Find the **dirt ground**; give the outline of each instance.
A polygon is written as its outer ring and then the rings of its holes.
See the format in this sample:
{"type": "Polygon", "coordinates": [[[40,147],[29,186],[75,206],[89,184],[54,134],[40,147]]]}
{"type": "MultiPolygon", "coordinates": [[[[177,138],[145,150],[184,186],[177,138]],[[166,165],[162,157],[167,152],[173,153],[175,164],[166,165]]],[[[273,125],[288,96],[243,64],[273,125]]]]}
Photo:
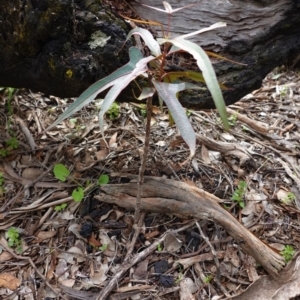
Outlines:
{"type": "MultiPolygon", "coordinates": [[[[159,212],[150,206],[143,213],[136,240],[132,243],[134,209],[129,206],[123,194],[115,194],[113,202],[102,202],[104,184],[109,179],[107,187],[137,181],[145,137],[145,106],[123,103],[106,116],[105,135],[104,139],[98,126],[99,99],[50,131],[43,132],[73,100],[47,96],[26,90],[12,90],[12,97],[7,89],[1,91],[0,102],[0,299],[230,299],[264,299],[242,294],[252,283],[268,276],[263,267],[244,251],[240,241],[236,240],[217,222],[207,219],[196,219],[192,211],[188,217],[183,211],[159,212]],[[111,295],[104,297],[104,291],[111,295]]],[[[192,161],[184,164],[189,155],[188,148],[178,134],[176,126],[170,124],[167,110],[154,107],[152,119],[150,150],[145,175],[182,182],[193,188],[198,188],[217,197],[220,206],[234,217],[249,231],[287,261],[291,260],[299,249],[300,235],[299,209],[300,205],[300,114],[300,73],[282,68],[275,69],[265,80],[262,87],[228,108],[230,132],[224,131],[216,111],[187,111],[191,124],[198,135],[196,156],[192,161]]],[[[268,298],[273,299],[290,299],[300,293],[299,288],[293,287],[293,293],[284,292],[285,298],[268,298]]],[[[279,279],[278,289],[284,285],[286,279],[279,279]]]]}

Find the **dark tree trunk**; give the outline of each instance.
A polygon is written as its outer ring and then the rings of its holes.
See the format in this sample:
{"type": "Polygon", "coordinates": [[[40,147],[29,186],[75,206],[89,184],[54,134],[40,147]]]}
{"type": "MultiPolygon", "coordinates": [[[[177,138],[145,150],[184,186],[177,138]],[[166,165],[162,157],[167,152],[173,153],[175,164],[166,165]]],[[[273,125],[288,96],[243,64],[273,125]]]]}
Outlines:
{"type": "MultiPolygon", "coordinates": [[[[122,48],[130,27],[115,13],[115,9],[102,4],[96,0],[12,0],[0,2],[0,86],[26,87],[38,91],[63,97],[75,97],[95,81],[104,77],[127,62],[129,42],[122,48]]],[[[214,66],[220,82],[231,88],[223,93],[227,104],[236,102],[243,96],[260,86],[262,80],[273,68],[282,64],[292,64],[300,53],[300,0],[257,0],[247,1],[233,0],[229,1],[191,0],[182,1],[170,0],[169,2],[174,8],[193,3],[198,4],[173,14],[171,31],[176,35],[199,29],[220,21],[226,22],[228,26],[197,36],[194,40],[204,48],[247,65],[244,66],[214,59],[214,66]]],[[[127,1],[133,7],[141,18],[153,20],[166,23],[167,18],[165,14],[141,6],[142,3],[162,8],[161,0],[117,1],[110,6],[126,8],[127,1]]],[[[180,97],[183,105],[200,109],[214,107],[208,92],[184,92],[180,97]]],[[[125,93],[122,98],[129,102],[133,99],[131,93],[125,93]]],[[[182,68],[179,62],[173,68],[182,68]]]]}

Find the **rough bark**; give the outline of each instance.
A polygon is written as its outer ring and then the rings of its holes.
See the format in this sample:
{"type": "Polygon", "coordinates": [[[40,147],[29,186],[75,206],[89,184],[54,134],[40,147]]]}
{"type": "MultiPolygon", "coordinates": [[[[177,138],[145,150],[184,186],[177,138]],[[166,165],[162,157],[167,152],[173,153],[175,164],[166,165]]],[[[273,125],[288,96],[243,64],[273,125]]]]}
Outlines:
{"type": "Polygon", "coordinates": [[[90,85],[97,80],[106,76],[128,61],[127,53],[129,44],[122,47],[126,39],[128,28],[125,22],[116,16],[97,1],[71,0],[14,0],[10,1],[0,1],[0,86],[26,87],[38,91],[63,97],[72,97],[77,96],[90,85]]]}
{"type": "MultiPolygon", "coordinates": [[[[128,61],[127,53],[130,42],[122,48],[127,33],[130,29],[120,16],[116,16],[114,7],[130,3],[141,18],[159,21],[166,23],[166,15],[142,6],[142,3],[162,8],[161,0],[113,1],[111,7],[106,6],[95,0],[86,1],[82,0],[12,0],[0,2],[0,73],[0,86],[26,87],[38,91],[63,97],[75,97],[95,81],[107,75],[128,61]]],[[[182,10],[173,15],[171,31],[176,35],[185,33],[208,26],[219,21],[226,22],[228,26],[199,36],[195,40],[206,49],[247,65],[239,65],[224,61],[213,61],[220,82],[224,83],[230,90],[223,92],[227,104],[234,103],[246,94],[259,87],[263,78],[275,67],[287,63],[292,63],[300,52],[300,0],[257,0],[247,1],[233,0],[229,1],[189,0],[184,1],[170,0],[174,8],[193,3],[198,5],[182,10]]],[[[189,92],[180,94],[181,102],[186,106],[200,109],[214,107],[208,92],[189,92]]],[[[169,68],[182,69],[184,61],[178,60],[169,68]]],[[[128,91],[121,98],[126,101],[133,100],[132,94],[128,91]]]]}

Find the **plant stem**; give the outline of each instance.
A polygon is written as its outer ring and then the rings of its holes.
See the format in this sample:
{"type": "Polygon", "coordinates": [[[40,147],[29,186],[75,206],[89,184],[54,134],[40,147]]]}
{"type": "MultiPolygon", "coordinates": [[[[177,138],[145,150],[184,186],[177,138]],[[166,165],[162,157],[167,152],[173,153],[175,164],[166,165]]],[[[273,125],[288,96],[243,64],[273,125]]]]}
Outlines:
{"type": "MultiPolygon", "coordinates": [[[[152,109],[152,96],[147,98],[147,113],[146,130],[145,139],[144,150],[142,158],[141,166],[139,170],[138,183],[138,191],[136,201],[134,220],[134,223],[137,224],[140,218],[140,213],[141,201],[143,184],[144,178],[144,174],[147,162],[147,158],[149,150],[150,138],[151,123],[152,109]]],[[[151,78],[149,78],[149,84],[151,84],[151,78]]]]}

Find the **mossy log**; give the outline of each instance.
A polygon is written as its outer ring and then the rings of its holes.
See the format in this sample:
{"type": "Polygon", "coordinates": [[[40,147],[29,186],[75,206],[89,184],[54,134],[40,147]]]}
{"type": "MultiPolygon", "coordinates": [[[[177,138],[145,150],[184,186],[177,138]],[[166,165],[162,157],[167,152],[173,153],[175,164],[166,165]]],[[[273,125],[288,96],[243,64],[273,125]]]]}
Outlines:
{"type": "MultiPolygon", "coordinates": [[[[128,61],[128,48],[134,44],[130,41],[125,43],[127,33],[131,28],[117,12],[128,11],[130,5],[140,18],[153,20],[165,23],[167,19],[165,14],[143,7],[142,3],[162,8],[161,0],[120,1],[115,0],[110,2],[95,0],[12,0],[10,1],[0,1],[0,86],[22,87],[62,97],[75,97],[95,81],[108,75],[128,61]]],[[[262,80],[274,67],[284,64],[293,64],[300,52],[300,0],[253,0],[209,1],[187,0],[180,4],[177,0],[168,1],[174,8],[193,3],[198,4],[173,14],[171,31],[174,35],[183,34],[222,21],[227,23],[227,27],[200,35],[193,39],[205,49],[246,65],[239,65],[227,61],[214,59],[213,63],[219,80],[230,89],[223,92],[227,105],[236,102],[243,96],[260,86],[262,80]]],[[[184,92],[179,98],[184,106],[200,109],[213,107],[213,103],[208,92],[184,92]]],[[[123,101],[133,101],[133,96],[130,88],[121,97],[123,101]]],[[[173,67],[177,69],[185,68],[179,59],[173,67]]]]}

